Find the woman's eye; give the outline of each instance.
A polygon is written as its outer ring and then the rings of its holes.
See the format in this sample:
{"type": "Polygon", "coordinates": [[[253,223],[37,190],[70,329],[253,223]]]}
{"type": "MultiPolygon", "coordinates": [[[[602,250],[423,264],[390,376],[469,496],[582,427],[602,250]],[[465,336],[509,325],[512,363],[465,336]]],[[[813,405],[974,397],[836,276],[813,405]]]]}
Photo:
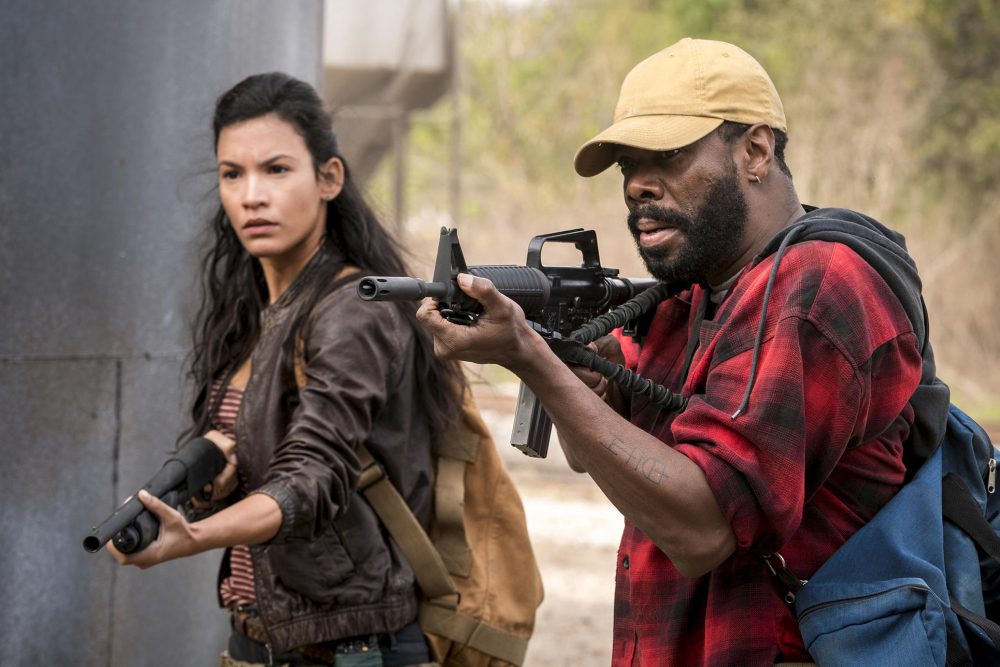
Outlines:
{"type": "Polygon", "coordinates": [[[222,179],[227,180],[233,180],[239,176],[239,171],[232,169],[224,170],[221,174],[222,179]]]}
{"type": "Polygon", "coordinates": [[[286,173],[288,170],[287,166],[275,164],[268,167],[268,172],[272,174],[281,174],[286,173]]]}

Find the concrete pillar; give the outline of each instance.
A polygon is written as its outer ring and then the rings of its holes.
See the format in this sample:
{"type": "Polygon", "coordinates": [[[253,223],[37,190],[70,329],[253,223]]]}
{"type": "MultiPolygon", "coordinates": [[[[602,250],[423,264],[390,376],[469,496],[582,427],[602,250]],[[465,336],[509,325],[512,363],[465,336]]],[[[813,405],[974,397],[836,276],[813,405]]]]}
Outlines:
{"type": "Polygon", "coordinates": [[[228,632],[227,616],[216,607],[215,580],[219,552],[165,564],[144,572],[116,567],[106,553],[88,554],[80,547],[84,534],[159,468],[183,424],[187,396],[183,378],[204,218],[214,199],[210,116],[215,98],[244,75],[278,69],[319,85],[321,78],[323,0],[278,3],[267,0],[173,0],[167,3],[120,0],[0,0],[0,535],[0,664],[9,665],[53,664],[135,666],[215,664],[228,632]]]}

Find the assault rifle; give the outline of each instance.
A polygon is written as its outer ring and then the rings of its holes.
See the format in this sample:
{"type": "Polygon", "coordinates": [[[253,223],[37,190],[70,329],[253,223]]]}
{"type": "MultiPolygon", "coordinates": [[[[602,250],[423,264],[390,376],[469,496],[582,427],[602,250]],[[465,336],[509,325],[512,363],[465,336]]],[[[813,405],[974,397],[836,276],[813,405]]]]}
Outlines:
{"type": "MultiPolygon", "coordinates": [[[[578,348],[610,330],[587,336],[576,335],[587,322],[658,284],[652,278],[620,278],[618,270],[601,266],[595,231],[576,229],[536,236],[530,241],[525,265],[495,265],[467,266],[458,239],[457,230],[442,228],[432,282],[409,277],[370,276],[362,279],[356,289],[363,300],[386,301],[417,300],[429,296],[439,300],[441,314],[451,322],[471,325],[482,311],[482,306],[459,288],[455,279],[459,272],[490,279],[499,292],[521,305],[529,322],[549,343],[557,353],[568,348],[578,348]],[[547,243],[572,243],[582,255],[581,266],[544,266],[541,260],[542,247],[547,243]]],[[[510,443],[528,456],[546,457],[551,431],[551,422],[532,391],[521,383],[510,443]]],[[[616,366],[620,373],[629,376],[634,375],[616,366]]]]}
{"type": "MultiPolygon", "coordinates": [[[[225,455],[213,442],[204,438],[198,438],[188,442],[170,457],[152,479],[142,488],[172,507],[177,507],[197,494],[201,497],[203,487],[222,471],[226,462],[225,455]]],[[[99,551],[110,539],[119,551],[127,554],[140,551],[148,546],[158,535],[159,523],[156,517],[148,511],[138,498],[138,492],[133,495],[84,538],[83,545],[86,551],[93,553],[99,551]]]]}

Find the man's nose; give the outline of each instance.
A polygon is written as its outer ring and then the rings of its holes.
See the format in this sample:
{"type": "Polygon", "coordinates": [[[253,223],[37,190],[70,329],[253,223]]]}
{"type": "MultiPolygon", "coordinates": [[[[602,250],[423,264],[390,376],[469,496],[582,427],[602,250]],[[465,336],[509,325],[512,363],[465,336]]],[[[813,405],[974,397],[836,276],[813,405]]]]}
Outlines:
{"type": "Polygon", "coordinates": [[[662,180],[657,172],[649,166],[640,164],[635,167],[627,178],[625,191],[628,199],[636,202],[647,201],[658,201],[664,198],[665,188],[662,180]]]}

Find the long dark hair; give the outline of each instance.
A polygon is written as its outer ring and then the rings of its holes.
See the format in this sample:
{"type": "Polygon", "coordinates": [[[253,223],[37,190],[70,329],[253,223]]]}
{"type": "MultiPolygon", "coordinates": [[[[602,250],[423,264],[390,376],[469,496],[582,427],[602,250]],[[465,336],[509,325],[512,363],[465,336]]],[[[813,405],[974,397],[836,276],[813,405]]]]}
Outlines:
{"type": "MultiPolygon", "coordinates": [[[[203,259],[202,303],[195,323],[191,374],[196,390],[191,412],[193,422],[186,435],[199,435],[209,429],[215,406],[210,403],[212,383],[222,377],[225,381],[250,355],[260,332],[260,318],[269,298],[261,264],[244,249],[220,203],[209,224],[213,242],[203,259]]],[[[304,300],[285,343],[285,366],[292,364],[292,352],[314,304],[352,278],[336,278],[346,265],[356,266],[363,274],[386,275],[410,275],[396,241],[386,232],[354,181],[345,161],[345,179],[339,195],[328,204],[324,245],[297,281],[296,290],[304,300]]],[[[303,138],[311,155],[317,178],[322,177],[319,168],[333,156],[342,159],[329,114],[312,86],[280,72],[249,76],[221,96],[217,102],[213,119],[214,142],[217,147],[221,131],[230,125],[272,114],[291,125],[303,138]]],[[[422,412],[427,416],[435,441],[457,418],[466,386],[459,365],[436,359],[430,337],[417,322],[413,303],[395,303],[415,333],[416,342],[416,367],[422,390],[418,392],[422,412]]],[[[292,368],[285,368],[285,375],[294,378],[292,368]]]]}

